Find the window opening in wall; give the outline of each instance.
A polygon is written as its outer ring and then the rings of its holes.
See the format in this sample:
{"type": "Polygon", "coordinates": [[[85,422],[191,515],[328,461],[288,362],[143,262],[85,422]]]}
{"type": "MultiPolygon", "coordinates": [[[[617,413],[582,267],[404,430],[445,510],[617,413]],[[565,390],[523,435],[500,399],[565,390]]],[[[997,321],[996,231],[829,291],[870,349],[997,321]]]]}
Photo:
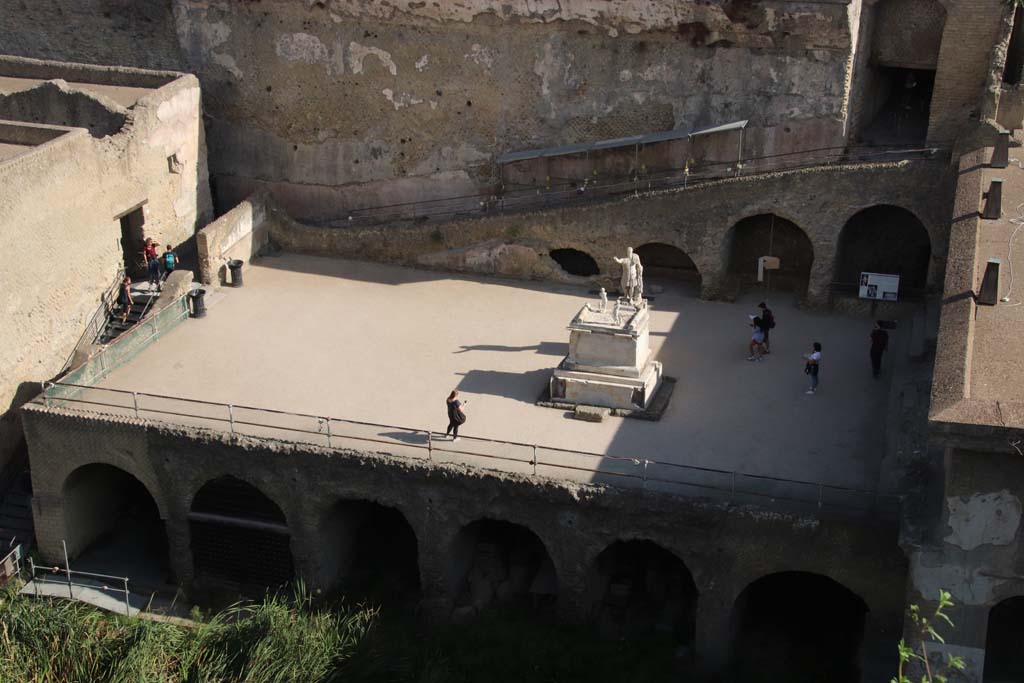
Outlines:
{"type": "Polygon", "coordinates": [[[476,613],[498,604],[526,607],[545,607],[553,604],[557,596],[557,579],[554,565],[541,540],[530,530],[523,526],[499,520],[483,519],[469,524],[458,533],[450,548],[448,583],[449,592],[455,601],[455,609],[463,612],[476,613]]]}
{"type": "Polygon", "coordinates": [[[167,540],[164,523],[154,500],[144,485],[127,472],[106,464],[93,464],[76,469],[67,479],[64,488],[65,527],[70,556],[75,559],[72,569],[118,576],[128,576],[136,589],[158,590],[172,584],[167,540]]]}
{"type": "Polygon", "coordinates": [[[1013,26],[1002,78],[1003,82],[1008,85],[1016,85],[1020,84],[1024,67],[1024,8],[1018,6],[1014,13],[1013,26]]]}
{"type": "Polygon", "coordinates": [[[780,681],[827,681],[831,683],[857,683],[861,680],[860,653],[867,607],[858,596],[828,577],[804,572],[781,572],[753,581],[738,597],[733,609],[731,655],[732,680],[748,683],[776,683],[780,681]]]}
{"type": "Polygon", "coordinates": [[[596,261],[588,254],[579,250],[568,248],[551,250],[549,255],[563,270],[572,275],[583,276],[590,276],[599,274],[599,268],[596,261]]]}
{"type": "Polygon", "coordinates": [[[144,231],[145,220],[142,206],[120,217],[121,235],[121,243],[125,272],[134,277],[142,277],[146,275],[146,269],[143,255],[145,238],[144,231]]]}
{"type": "Polygon", "coordinates": [[[293,562],[290,547],[290,535],[283,512],[277,505],[252,485],[231,476],[225,476],[207,483],[196,493],[189,515],[191,544],[197,584],[201,588],[229,588],[250,596],[261,596],[266,589],[279,587],[293,579],[293,562]]]}
{"type": "Polygon", "coordinates": [[[924,144],[926,140],[935,78],[935,70],[879,66],[873,64],[868,75],[869,83],[865,91],[862,109],[873,114],[864,118],[870,121],[859,134],[860,142],[871,145],[903,145],[924,144]]]}
{"type": "Polygon", "coordinates": [[[672,553],[650,540],[617,541],[602,552],[588,571],[586,599],[593,619],[602,635],[609,638],[644,638],[656,633],[669,637],[678,645],[690,645],[694,640],[696,628],[697,591],[693,578],[684,563],[672,553]]]}
{"type": "Polygon", "coordinates": [[[987,635],[985,649],[983,683],[1006,683],[1024,681],[1024,619],[1024,596],[1018,596],[1004,600],[991,609],[989,614],[987,635]]]}
{"type": "Polygon", "coordinates": [[[322,577],[324,585],[341,592],[349,599],[368,598],[376,602],[396,600],[416,596],[420,586],[416,535],[400,510],[367,501],[342,501],[335,505],[321,522],[321,546],[323,550],[322,577]]]}

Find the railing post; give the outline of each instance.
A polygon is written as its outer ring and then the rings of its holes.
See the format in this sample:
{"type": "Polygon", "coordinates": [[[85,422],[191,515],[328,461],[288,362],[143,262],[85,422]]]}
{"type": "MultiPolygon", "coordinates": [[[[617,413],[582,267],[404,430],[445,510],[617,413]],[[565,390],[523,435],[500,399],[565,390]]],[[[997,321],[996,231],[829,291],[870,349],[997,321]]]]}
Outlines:
{"type": "Polygon", "coordinates": [[[29,560],[31,575],[31,579],[33,584],[35,596],[38,598],[38,583],[35,578],[36,570],[34,560],[30,555],[29,560]]]}
{"type": "Polygon", "coordinates": [[[137,392],[133,391],[132,393],[133,401],[134,412],[137,419],[139,418],[139,409],[137,396],[137,392]]]}
{"type": "Polygon", "coordinates": [[[650,461],[646,459],[642,460],[643,464],[642,479],[645,483],[647,480],[647,467],[650,461]]]}
{"type": "Polygon", "coordinates": [[[72,582],[68,556],[66,545],[66,541],[62,538],[62,544],[65,562],[65,568],[68,586],[69,588],[69,598],[73,598],[72,582]]]}
{"type": "Polygon", "coordinates": [[[537,447],[535,443],[532,447],[532,463],[533,475],[536,476],[537,472],[537,447]]]}
{"type": "Polygon", "coordinates": [[[432,462],[432,434],[430,430],[427,430],[427,438],[428,456],[428,460],[432,462]]]}
{"type": "Polygon", "coordinates": [[[330,449],[332,446],[332,437],[331,432],[330,417],[324,418],[326,424],[327,444],[330,449]]]}
{"type": "Polygon", "coordinates": [[[819,514],[822,510],[823,500],[823,485],[819,483],[818,486],[818,499],[817,504],[819,514]]]}
{"type": "Polygon", "coordinates": [[[229,419],[230,431],[233,436],[235,434],[234,425],[233,404],[228,404],[229,419]]]}
{"type": "Polygon", "coordinates": [[[125,598],[126,612],[126,616],[131,616],[130,611],[129,593],[128,584],[129,578],[124,576],[124,586],[125,598]]]}
{"type": "Polygon", "coordinates": [[[43,381],[41,384],[44,401],[45,408],[51,408],[50,399],[48,392],[47,382],[43,381]]]}

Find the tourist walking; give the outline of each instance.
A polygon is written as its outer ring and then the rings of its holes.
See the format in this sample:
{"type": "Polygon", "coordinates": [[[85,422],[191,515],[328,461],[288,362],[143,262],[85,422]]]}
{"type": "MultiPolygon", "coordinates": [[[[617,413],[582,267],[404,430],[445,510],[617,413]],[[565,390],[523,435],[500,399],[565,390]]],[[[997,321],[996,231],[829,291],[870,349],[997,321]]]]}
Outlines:
{"type": "Polygon", "coordinates": [[[882,328],[878,321],[875,321],[874,328],[869,337],[871,343],[870,350],[870,354],[873,376],[876,380],[880,375],[881,371],[883,353],[887,350],[889,338],[887,331],[882,328]]]}
{"type": "Polygon", "coordinates": [[[759,302],[758,307],[761,311],[759,317],[761,321],[761,325],[764,335],[763,347],[765,355],[770,353],[770,330],[775,327],[775,319],[772,311],[767,307],[765,302],[759,302]]]}
{"type": "Polygon", "coordinates": [[[163,255],[163,264],[166,275],[168,276],[175,270],[176,266],[179,262],[179,258],[172,249],[172,245],[167,244],[165,253],[163,255]]]}
{"type": "Polygon", "coordinates": [[[118,300],[122,308],[122,323],[125,323],[129,314],[131,307],[134,303],[131,290],[131,277],[125,276],[120,288],[118,300]]]}
{"type": "Polygon", "coordinates": [[[155,255],[151,258],[147,258],[148,280],[150,291],[154,289],[160,290],[160,282],[161,278],[159,260],[155,255]]]}
{"type": "Polygon", "coordinates": [[[819,376],[820,364],[822,356],[822,345],[818,342],[814,342],[812,348],[812,353],[802,355],[806,362],[804,372],[808,375],[809,381],[809,388],[805,393],[811,395],[815,393],[819,383],[819,376]]]}
{"type": "Polygon", "coordinates": [[[453,390],[450,394],[446,401],[449,421],[446,431],[446,436],[450,434],[453,436],[452,441],[459,441],[458,432],[459,426],[465,423],[466,419],[465,406],[469,402],[459,400],[459,390],[453,390]]]}
{"type": "Polygon", "coordinates": [[[158,260],[158,243],[151,237],[145,239],[144,256],[147,263],[152,260],[158,260]]]}
{"type": "Polygon", "coordinates": [[[753,329],[749,345],[749,352],[748,361],[761,361],[764,350],[765,335],[763,327],[762,320],[758,317],[754,317],[750,324],[753,329]]]}

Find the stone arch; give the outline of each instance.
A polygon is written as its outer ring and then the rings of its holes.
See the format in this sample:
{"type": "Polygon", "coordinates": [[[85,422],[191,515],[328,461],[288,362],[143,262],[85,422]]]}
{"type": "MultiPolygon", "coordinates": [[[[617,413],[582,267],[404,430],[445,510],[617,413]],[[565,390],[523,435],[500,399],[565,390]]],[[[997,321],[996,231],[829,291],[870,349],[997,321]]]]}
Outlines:
{"type": "Polygon", "coordinates": [[[482,518],[463,526],[455,536],[449,547],[447,579],[447,591],[454,601],[456,610],[469,614],[481,611],[496,603],[518,602],[538,606],[549,605],[556,600],[558,592],[558,577],[549,551],[538,535],[525,526],[502,520],[482,518]]]}
{"type": "Polygon", "coordinates": [[[777,256],[780,260],[780,269],[766,273],[766,280],[773,289],[785,289],[799,293],[806,291],[815,257],[814,247],[807,233],[794,222],[775,213],[763,213],[746,217],[735,223],[727,233],[723,242],[728,271],[741,288],[757,283],[757,261],[760,256],[777,256]]]}
{"type": "Polygon", "coordinates": [[[1006,598],[994,606],[989,613],[985,650],[983,683],[999,683],[1024,680],[1024,653],[1020,650],[1024,641],[1024,595],[1006,598]]]}
{"type": "Polygon", "coordinates": [[[351,598],[353,593],[378,599],[400,598],[418,594],[420,583],[417,535],[404,514],[398,508],[363,499],[345,499],[337,502],[321,516],[318,530],[321,562],[320,573],[321,583],[330,591],[341,589],[351,598]]]}
{"type": "Polygon", "coordinates": [[[738,596],[732,610],[731,623],[731,669],[736,679],[753,681],[792,680],[826,680],[836,683],[856,683],[861,680],[860,653],[868,607],[862,598],[835,580],[820,574],[798,571],[785,571],[764,576],[750,583],[738,596]]]}
{"type": "Polygon", "coordinates": [[[651,241],[643,244],[635,249],[640,258],[644,268],[644,279],[659,279],[676,280],[701,284],[701,275],[699,269],[694,260],[682,249],[677,246],[663,242],[651,241]]]}
{"type": "Polygon", "coordinates": [[[157,500],[143,482],[133,474],[119,467],[105,463],[90,463],[74,469],[64,480],[62,490],[65,536],[70,557],[80,559],[76,567],[84,571],[131,576],[135,585],[161,587],[171,581],[167,533],[157,500]]]}
{"type": "Polygon", "coordinates": [[[691,571],[678,556],[653,541],[641,539],[616,541],[602,551],[591,564],[587,573],[585,599],[590,615],[602,633],[612,637],[641,636],[654,632],[669,632],[678,644],[691,644],[695,639],[698,592],[691,571]]]}
{"type": "Polygon", "coordinates": [[[566,274],[577,276],[586,277],[597,275],[601,272],[597,262],[589,253],[573,248],[558,248],[550,250],[549,255],[566,274]]]}
{"type": "Polygon", "coordinates": [[[254,485],[231,475],[222,475],[205,483],[193,496],[188,515],[194,571],[197,583],[231,588],[250,595],[257,595],[267,588],[276,588],[294,579],[294,563],[290,547],[291,535],[283,509],[254,485]]]}
{"type": "Polygon", "coordinates": [[[858,211],[846,221],[839,236],[836,262],[833,280],[841,288],[856,287],[861,271],[900,274],[900,292],[926,289],[928,282],[932,247],[929,233],[923,222],[911,211],[895,205],[881,204],[858,211]]]}

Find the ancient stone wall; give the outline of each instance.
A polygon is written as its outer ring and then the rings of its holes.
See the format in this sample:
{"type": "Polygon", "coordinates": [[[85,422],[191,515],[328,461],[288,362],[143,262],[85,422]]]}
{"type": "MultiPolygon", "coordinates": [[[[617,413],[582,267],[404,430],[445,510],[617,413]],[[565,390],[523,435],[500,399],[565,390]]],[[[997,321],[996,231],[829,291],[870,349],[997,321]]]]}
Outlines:
{"type": "Polygon", "coordinates": [[[852,47],[846,3],[742,2],[711,4],[631,0],[617,2],[503,3],[486,0],[464,3],[370,2],[361,4],[275,0],[259,3],[178,1],[175,7],[179,37],[189,68],[197,73],[206,88],[213,175],[236,183],[256,180],[338,193],[350,205],[378,205],[426,196],[476,191],[494,180],[489,162],[502,151],[751,119],[750,154],[842,144],[847,69],[852,47]]]}
{"type": "Polygon", "coordinates": [[[618,268],[612,259],[627,247],[657,242],[678,247],[693,260],[701,276],[703,297],[717,298],[730,296],[728,265],[733,226],[743,218],[769,213],[790,221],[806,233],[814,249],[807,303],[826,305],[834,275],[839,236],[846,222],[861,209],[881,204],[899,206],[916,215],[928,230],[932,252],[928,283],[940,284],[948,237],[949,202],[935,200],[946,195],[941,188],[952,187],[948,166],[940,161],[825,168],[722,181],[706,185],[533,212],[500,214],[436,223],[430,221],[365,227],[313,227],[296,223],[279,210],[271,229],[273,239],[286,250],[478,273],[542,279],[572,280],[548,255],[549,250],[571,248],[591,254],[603,272],[593,280],[613,287],[618,268]],[[923,187],[936,188],[933,194],[922,194],[923,187]]]}
{"type": "Polygon", "coordinates": [[[724,658],[730,638],[730,613],[743,588],[762,576],[782,571],[805,571],[829,576],[862,597],[870,610],[864,648],[865,656],[895,658],[895,642],[901,623],[905,565],[892,528],[865,523],[815,520],[742,506],[709,503],[654,492],[536,479],[358,451],[325,451],[128,419],[94,417],[29,406],[24,412],[32,466],[36,528],[43,557],[59,558],[62,538],[75,536],[76,519],[65,510],[65,480],[81,466],[106,462],[132,475],[146,487],[165,521],[175,576],[189,587],[194,577],[188,517],[195,494],[208,480],[232,474],[254,486],[284,511],[297,573],[314,588],[321,584],[336,538],[326,537],[322,522],[338,501],[370,501],[400,510],[416,535],[424,603],[445,614],[452,606],[451,581],[453,542],[461,529],[479,519],[503,520],[524,526],[539,537],[556,570],[560,611],[577,618],[585,616],[587,574],[599,553],[618,540],[647,539],[675,554],[687,565],[697,587],[697,655],[712,668],[724,658]]]}
{"type": "Polygon", "coordinates": [[[123,262],[119,217],[142,207],[145,234],[165,244],[182,245],[212,214],[201,117],[199,84],[193,76],[73,65],[0,57],[0,74],[13,77],[53,78],[62,73],[78,82],[155,87],[129,109],[59,81],[45,81],[31,89],[6,94],[0,86],[0,113],[50,122],[58,121],[89,128],[89,132],[78,129],[0,165],[0,178],[5,189],[0,200],[0,238],[5,266],[0,273],[6,324],[0,332],[0,410],[4,411],[0,432],[0,470],[22,441],[16,415],[8,410],[28,398],[40,382],[58,373],[123,262]],[[98,125],[116,120],[119,116],[124,123],[113,131],[98,125]]]}

